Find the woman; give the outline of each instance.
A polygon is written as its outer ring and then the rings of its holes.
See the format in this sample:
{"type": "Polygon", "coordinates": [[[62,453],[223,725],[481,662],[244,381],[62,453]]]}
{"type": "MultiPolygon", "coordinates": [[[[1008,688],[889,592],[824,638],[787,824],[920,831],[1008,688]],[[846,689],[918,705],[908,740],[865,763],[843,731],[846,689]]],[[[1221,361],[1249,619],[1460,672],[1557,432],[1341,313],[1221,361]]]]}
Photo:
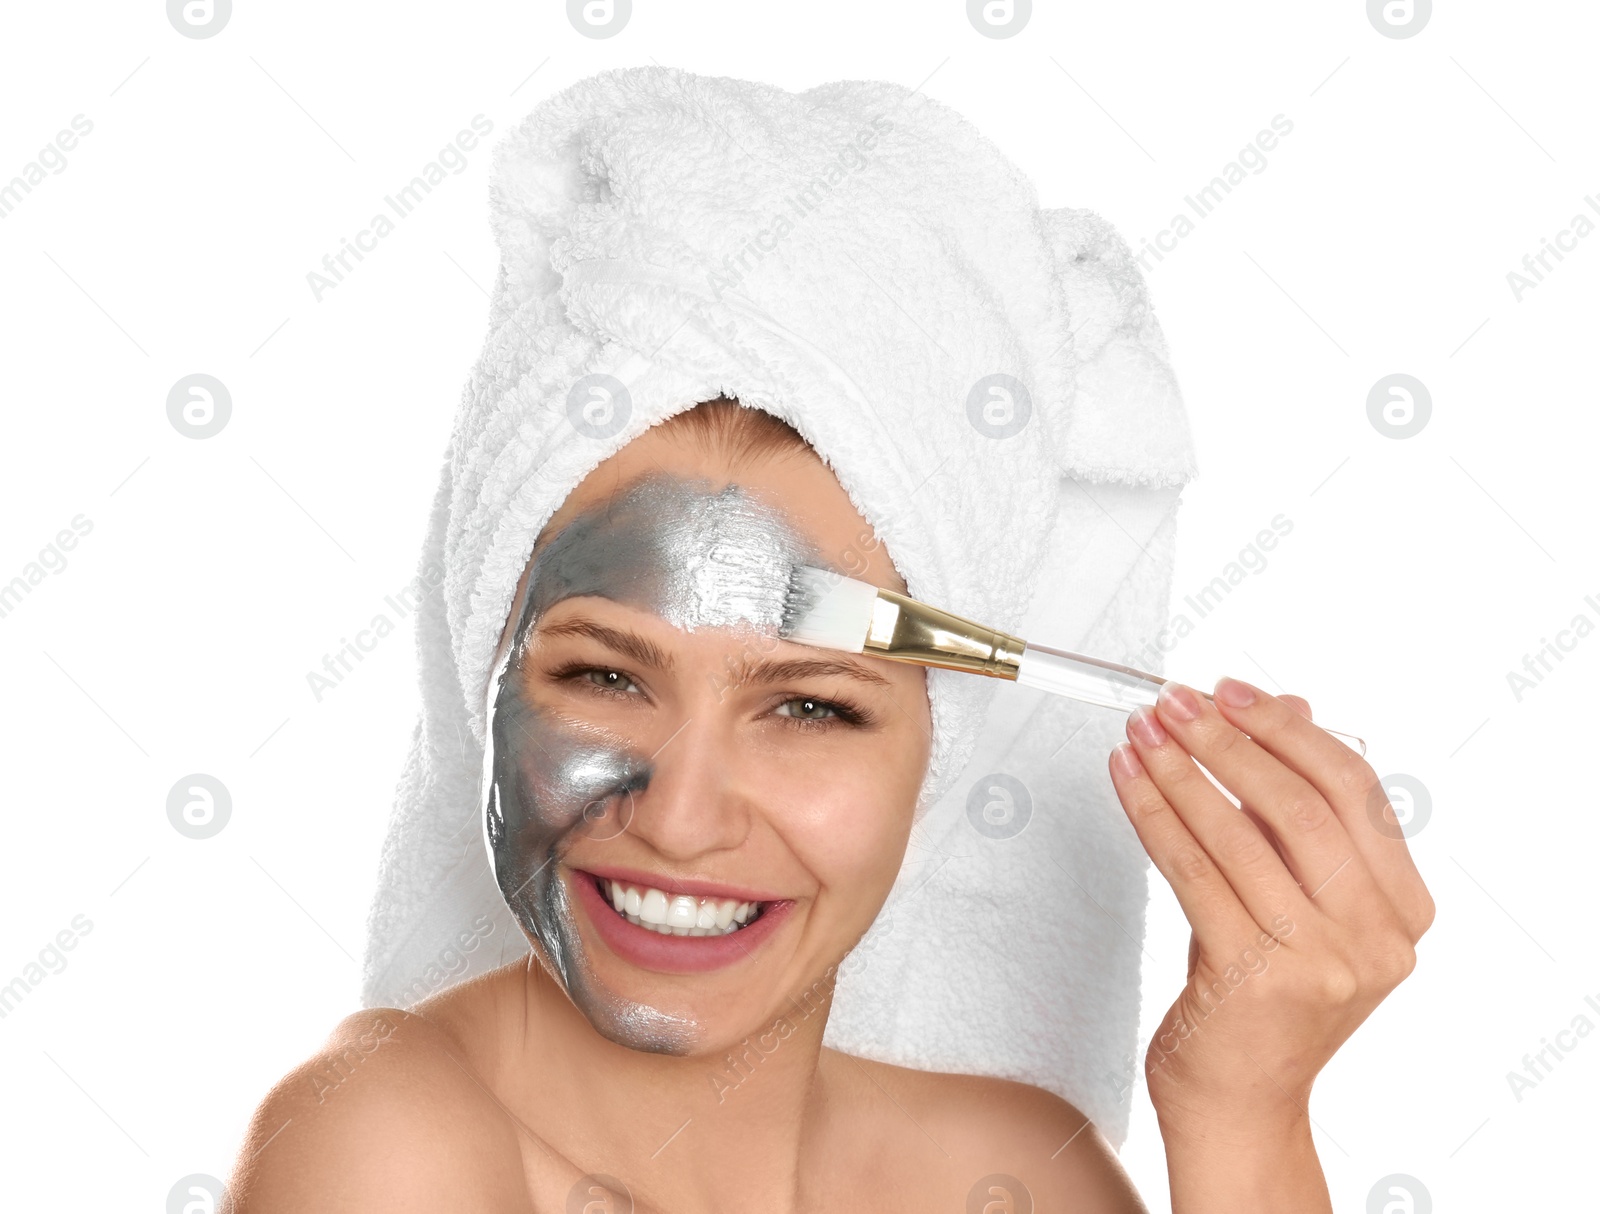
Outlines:
{"type": "MultiPolygon", "coordinates": [[[[534,954],[403,1010],[369,1009],[344,1020],[323,1050],[283,1080],[259,1110],[232,1189],[238,1210],[602,1210],[958,1208],[981,1177],[1020,1179],[1037,1207],[1126,1212],[1145,1208],[1108,1145],[1069,1103],[1023,1083],[889,1067],[821,1047],[833,970],[875,918],[902,860],[928,747],[928,702],[920,668],[860,658],[829,671],[742,679],[730,695],[703,676],[749,655],[750,638],[731,628],[686,633],[647,611],[594,595],[563,599],[537,620],[522,680],[528,699],[662,751],[656,774],[623,831],[596,830],[564,856],[562,879],[576,888],[592,870],[638,873],[635,886],[785,899],[783,923],[737,963],[690,974],[660,974],[607,947],[593,903],[573,894],[597,981],[637,1003],[670,1003],[705,1029],[691,1055],[650,1053],[604,1038],[534,954]],[[731,1082],[721,1059],[762,1031],[783,1042],[731,1082]],[[680,1125],[669,1141],[644,1127],[680,1125]],[[629,1196],[605,1196],[620,1177],[629,1196]]],[[[1108,768],[1129,816],[1195,927],[1190,976],[1145,1060],[1169,1158],[1175,1209],[1329,1209],[1304,1110],[1313,1077],[1336,1048],[1408,971],[1433,909],[1401,839],[1374,831],[1366,819],[1371,767],[1284,700],[1256,691],[1252,703],[1233,708],[1225,692],[1187,721],[1180,691],[1151,714],[1136,713],[1108,768]],[[1267,949],[1273,966],[1211,1013],[1229,966],[1267,949]],[[1255,812],[1242,821],[1195,767],[1198,759],[1255,812]]],[[[642,478],[662,474],[739,488],[793,512],[796,527],[823,550],[843,550],[867,525],[811,448],[767,414],[716,401],[656,427],[601,464],[568,499],[546,533],[642,478]]],[[[904,591],[885,550],[876,548],[864,581],[904,591]]],[[[820,652],[774,640],[765,661],[813,663],[820,652]]]]}
{"type": "MultiPolygon", "coordinates": [[[[904,591],[929,578],[928,519],[868,509],[862,470],[928,460],[927,497],[952,500],[976,483],[1012,526],[948,541],[1020,586],[1045,541],[1028,503],[1056,445],[1087,452],[1094,434],[1058,425],[1045,412],[1063,318],[1033,214],[991,149],[929,133],[947,114],[896,113],[903,139],[950,152],[942,176],[996,194],[966,230],[894,220],[895,286],[928,299],[941,267],[989,265],[1002,317],[933,309],[809,306],[846,279],[849,231],[788,237],[782,275],[751,275],[734,302],[675,294],[653,328],[644,301],[663,285],[658,263],[625,260],[695,204],[689,184],[653,185],[644,153],[662,141],[647,117],[694,94],[660,129],[753,133],[749,122],[696,122],[725,83],[642,69],[608,76],[603,139],[638,131],[638,143],[601,154],[559,133],[581,106],[559,98],[533,172],[503,157],[501,240],[504,259],[486,362],[453,445],[428,554],[446,565],[446,586],[420,623],[427,680],[450,682],[475,717],[432,723],[431,763],[408,772],[409,791],[481,741],[484,841],[448,833],[426,845],[481,856],[532,952],[401,1009],[374,1006],[347,1019],[259,1108],[231,1184],[237,1208],[553,1210],[1143,1209],[1105,1138],[1073,1104],[1033,1084],[869,1061],[822,1045],[838,968],[884,906],[940,759],[958,676],[778,642],[747,604],[689,621],[667,587],[754,519],[775,542],[856,560],[860,579],[904,591]],[[1012,339],[1042,406],[1033,431],[973,434],[926,402],[955,399],[1012,339]],[[631,371],[633,429],[549,417],[550,384],[592,369],[613,342],[650,355],[652,369],[631,371]],[[809,426],[805,437],[765,410],[722,399],[683,411],[684,367],[700,378],[747,379],[809,426]],[[605,578],[624,548],[678,512],[714,524],[629,550],[629,576],[605,578]],[[509,604],[483,587],[513,554],[521,575],[509,604]],[[501,455],[511,489],[462,486],[501,455]],[[871,418],[899,405],[915,426],[875,430],[871,418]],[[835,396],[849,403],[848,429],[827,428],[835,396]],[[610,155],[604,188],[576,179],[610,155]],[[671,356],[678,330],[705,344],[671,356]],[[475,527],[484,538],[466,559],[461,538],[475,527]]],[[[1225,682],[1214,705],[1170,686],[1157,710],[1136,712],[1108,767],[1119,801],[1194,927],[1189,978],[1145,1058],[1178,1209],[1328,1209],[1304,1106],[1318,1069],[1409,968],[1433,908],[1399,837],[1374,828],[1374,773],[1291,702],[1225,682]],[[1196,760],[1246,805],[1243,815],[1213,788],[1196,760]]],[[[917,161],[886,148],[857,178],[873,198],[917,161]]],[[[852,127],[835,110],[787,135],[786,150],[852,127]]],[[[1006,625],[977,590],[939,604],[1006,625]]],[[[719,265],[715,233],[697,258],[719,265]]],[[[1046,1000],[1062,976],[1039,975],[1046,1000]]]]}

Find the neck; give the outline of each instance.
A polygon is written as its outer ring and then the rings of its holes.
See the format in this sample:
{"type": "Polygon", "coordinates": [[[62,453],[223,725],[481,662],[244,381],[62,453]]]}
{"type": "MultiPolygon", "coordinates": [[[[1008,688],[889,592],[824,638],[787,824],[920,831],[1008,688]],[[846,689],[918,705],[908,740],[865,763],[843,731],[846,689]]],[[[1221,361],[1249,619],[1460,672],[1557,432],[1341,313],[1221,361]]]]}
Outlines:
{"type": "Polygon", "coordinates": [[[808,1161],[818,1156],[823,1113],[830,1099],[822,1062],[822,1041],[833,990],[833,972],[793,993],[771,1018],[718,1050],[685,1057],[639,1052],[603,1038],[530,954],[527,968],[518,970],[526,1006],[521,1031],[512,1037],[515,1089],[526,1094],[525,1106],[540,1109],[538,1128],[556,1134],[549,1142],[585,1171],[611,1173],[663,1208],[748,1208],[779,1212],[796,1208],[808,1161]]]}

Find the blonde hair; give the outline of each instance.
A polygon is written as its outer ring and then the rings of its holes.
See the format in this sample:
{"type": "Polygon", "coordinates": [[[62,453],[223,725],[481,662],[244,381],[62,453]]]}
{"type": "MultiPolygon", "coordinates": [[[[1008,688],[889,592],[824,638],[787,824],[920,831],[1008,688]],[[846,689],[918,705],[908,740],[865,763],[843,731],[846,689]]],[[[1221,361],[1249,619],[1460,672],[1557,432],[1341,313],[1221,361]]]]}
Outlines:
{"type": "Polygon", "coordinates": [[[664,429],[717,454],[736,471],[761,458],[779,458],[802,452],[814,453],[806,439],[788,423],[763,409],[743,405],[736,397],[719,396],[699,403],[661,423],[664,429]]]}

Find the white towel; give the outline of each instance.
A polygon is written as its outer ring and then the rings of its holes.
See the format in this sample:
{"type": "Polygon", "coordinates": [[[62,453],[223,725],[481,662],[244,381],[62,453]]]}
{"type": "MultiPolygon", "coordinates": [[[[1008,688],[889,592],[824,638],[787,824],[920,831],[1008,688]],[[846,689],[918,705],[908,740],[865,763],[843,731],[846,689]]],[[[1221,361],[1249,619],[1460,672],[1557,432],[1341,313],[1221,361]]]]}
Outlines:
{"type": "MultiPolygon", "coordinates": [[[[496,146],[490,208],[502,258],[484,351],[463,393],[423,552],[418,630],[422,708],[384,846],[365,955],[364,1003],[403,1006],[528,951],[491,876],[480,824],[480,785],[490,663],[536,534],[586,472],[651,425],[702,400],[725,394],[784,418],[811,442],[884,544],[913,597],[1040,642],[1124,658],[1166,623],[1177,493],[1196,472],[1186,416],[1142,279],[1121,236],[1090,210],[1039,208],[1032,184],[985,138],[950,108],[890,82],[838,81],[795,94],[766,84],[642,66],[601,72],[547,99],[496,146]],[[626,385],[625,425],[606,439],[580,433],[568,416],[568,391],[589,373],[608,373],[626,385]],[[998,374],[1024,386],[1028,415],[1015,433],[982,434],[1007,418],[985,387],[998,374]]],[[[885,910],[841,968],[826,1044],[902,1066],[1009,1077],[1049,1089],[1078,1105],[1117,1146],[1125,1137],[1134,1075],[1147,860],[1115,797],[1106,762],[1125,717],[956,671],[928,671],[934,741],[910,850],[885,910]],[[995,773],[1020,781],[1031,816],[1012,837],[967,806],[994,802],[995,773]]]]}

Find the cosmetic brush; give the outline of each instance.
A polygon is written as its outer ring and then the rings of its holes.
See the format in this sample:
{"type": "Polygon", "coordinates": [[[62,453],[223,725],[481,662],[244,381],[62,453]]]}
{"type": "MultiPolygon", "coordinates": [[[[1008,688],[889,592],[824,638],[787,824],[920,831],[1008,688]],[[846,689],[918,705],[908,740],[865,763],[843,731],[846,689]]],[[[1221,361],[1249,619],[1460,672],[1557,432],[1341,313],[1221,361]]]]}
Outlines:
{"type": "MultiPolygon", "coordinates": [[[[1115,662],[1038,645],[911,598],[831,571],[807,565],[795,566],[786,592],[779,637],[797,643],[930,667],[938,667],[998,678],[1087,703],[1130,712],[1140,705],[1153,706],[1166,678],[1115,662]]],[[[1347,740],[1364,756],[1367,746],[1362,739],[1332,730],[1325,731],[1347,740]]]]}

